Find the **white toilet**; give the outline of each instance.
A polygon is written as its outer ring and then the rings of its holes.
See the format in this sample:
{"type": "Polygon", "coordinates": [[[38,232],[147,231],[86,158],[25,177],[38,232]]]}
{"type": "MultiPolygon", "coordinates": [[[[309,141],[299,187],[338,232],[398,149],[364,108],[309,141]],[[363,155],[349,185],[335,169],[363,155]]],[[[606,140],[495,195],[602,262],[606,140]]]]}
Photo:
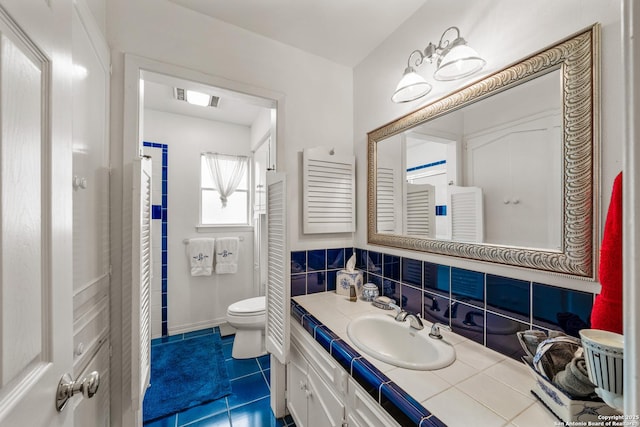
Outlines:
{"type": "Polygon", "coordinates": [[[232,304],[228,307],[227,314],[227,320],[230,326],[236,329],[236,333],[232,350],[232,357],[238,359],[254,358],[266,354],[264,334],[265,334],[265,316],[266,297],[260,296],[239,301],[232,304]]]}

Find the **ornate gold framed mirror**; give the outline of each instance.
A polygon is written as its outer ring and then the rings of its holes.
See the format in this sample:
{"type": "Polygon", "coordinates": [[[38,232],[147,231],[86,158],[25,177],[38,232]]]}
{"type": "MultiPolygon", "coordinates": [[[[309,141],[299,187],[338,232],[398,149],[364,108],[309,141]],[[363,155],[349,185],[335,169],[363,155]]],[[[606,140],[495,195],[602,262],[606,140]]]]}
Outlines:
{"type": "Polygon", "coordinates": [[[599,149],[599,24],[595,25],[394,121],[368,133],[368,240],[370,244],[414,250],[546,271],[586,279],[594,279],[597,254],[599,149]]]}

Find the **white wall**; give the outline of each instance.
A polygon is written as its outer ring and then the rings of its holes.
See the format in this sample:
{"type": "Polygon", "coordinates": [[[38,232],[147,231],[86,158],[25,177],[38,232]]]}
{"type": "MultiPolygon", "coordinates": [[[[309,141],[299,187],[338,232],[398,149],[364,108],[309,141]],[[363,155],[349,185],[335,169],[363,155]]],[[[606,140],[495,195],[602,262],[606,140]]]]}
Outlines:
{"type": "MultiPolygon", "coordinates": [[[[288,199],[292,201],[288,217],[291,250],[351,245],[352,234],[303,236],[301,232],[299,169],[301,165],[298,154],[303,148],[319,146],[335,147],[336,151],[353,154],[353,102],[352,69],[266,38],[163,0],[112,0],[107,3],[107,28],[109,41],[116,57],[119,52],[132,53],[143,57],[181,66],[226,79],[232,83],[248,85],[282,94],[283,98],[278,108],[278,170],[289,174],[288,199]]],[[[118,61],[114,61],[114,80],[123,73],[118,61]]],[[[122,106],[114,103],[114,114],[121,112],[122,106]]]]}
{"type": "Polygon", "coordinates": [[[268,109],[261,110],[251,126],[251,150],[255,151],[268,135],[277,133],[274,127],[275,123],[273,123],[272,117],[273,111],[268,109]]]}
{"type": "MultiPolygon", "coordinates": [[[[541,0],[534,3],[523,0],[494,0],[481,2],[470,0],[430,0],[354,69],[354,140],[357,162],[357,184],[359,189],[366,188],[366,133],[439,98],[459,87],[496,71],[598,22],[602,24],[601,115],[601,159],[602,171],[600,183],[602,195],[601,216],[606,214],[613,180],[622,167],[622,93],[620,0],[569,0],[565,1],[541,0]],[[434,69],[432,65],[423,65],[418,72],[433,82],[433,91],[425,98],[416,102],[398,105],[391,102],[390,97],[407,63],[407,58],[413,49],[423,49],[430,41],[437,43],[442,32],[450,26],[459,26],[462,35],[488,62],[481,74],[462,81],[446,82],[434,82],[431,76],[434,69]]],[[[538,280],[544,283],[578,289],[599,290],[596,284],[523,269],[513,268],[447,257],[385,248],[385,252],[481,271],[527,280],[538,280]]],[[[367,247],[366,227],[359,225],[356,240],[357,247],[367,247]]],[[[366,206],[366,191],[358,191],[358,206],[366,206]]],[[[362,208],[358,212],[358,225],[366,224],[366,211],[362,208]]]]}
{"type": "MultiPolygon", "coordinates": [[[[266,94],[278,101],[277,148],[279,170],[289,175],[288,199],[293,202],[288,213],[289,234],[291,238],[290,250],[352,245],[351,233],[337,236],[301,236],[299,153],[306,147],[329,145],[353,155],[353,70],[189,10],[164,0],[111,0],[106,3],[107,38],[112,51],[111,101],[112,207],[112,229],[111,242],[114,248],[112,261],[115,272],[124,271],[128,264],[130,252],[126,230],[131,219],[127,215],[130,203],[129,176],[132,160],[137,154],[134,98],[139,72],[125,75],[129,62],[125,62],[125,52],[139,57],[137,64],[152,63],[147,69],[154,72],[158,68],[180,69],[180,74],[207,76],[199,81],[259,96],[266,94]]],[[[116,393],[112,402],[112,422],[114,426],[131,425],[135,415],[131,406],[129,380],[131,373],[127,318],[130,310],[126,297],[130,292],[130,277],[116,274],[112,278],[112,310],[113,364],[118,370],[112,385],[116,393]]]]}
{"type": "Polygon", "coordinates": [[[109,361],[110,337],[109,313],[110,309],[110,272],[109,162],[109,51],[104,33],[104,15],[98,11],[104,11],[104,0],[75,0],[72,21],[72,52],[74,65],[85,67],[87,74],[73,75],[73,104],[68,112],[73,114],[73,149],[72,168],[73,176],[85,180],[86,186],[74,187],[73,196],[73,337],[74,359],[72,377],[81,379],[94,370],[100,373],[100,386],[96,395],[91,399],[84,399],[69,406],[76,426],[105,426],[109,424],[111,370],[109,361]]]}
{"type": "MultiPolygon", "coordinates": [[[[144,116],[144,141],[168,144],[168,187],[167,192],[168,212],[167,273],[168,327],[170,335],[217,325],[225,321],[227,307],[233,302],[253,296],[253,232],[251,227],[227,229],[217,228],[199,234],[196,229],[199,222],[200,192],[200,154],[206,151],[249,156],[251,131],[250,127],[195,118],[153,110],[145,109],[144,116]],[[184,238],[205,237],[239,236],[243,238],[240,247],[238,273],[191,277],[184,238]]],[[[155,327],[161,319],[161,290],[155,285],[152,296],[152,319],[155,327]]],[[[154,235],[154,285],[158,283],[161,266],[160,248],[154,235]]],[[[155,338],[161,334],[157,327],[152,329],[155,338]]],[[[153,153],[161,150],[151,149],[153,153]]]]}

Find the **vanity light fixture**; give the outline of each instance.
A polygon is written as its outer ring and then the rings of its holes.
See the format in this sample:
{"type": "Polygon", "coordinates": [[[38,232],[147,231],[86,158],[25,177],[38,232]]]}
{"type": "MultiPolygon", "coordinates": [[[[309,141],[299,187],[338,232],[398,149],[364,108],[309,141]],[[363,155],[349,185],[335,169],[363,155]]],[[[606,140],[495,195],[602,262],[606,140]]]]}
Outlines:
{"type": "Polygon", "coordinates": [[[470,76],[483,68],[486,62],[475,50],[468,46],[466,40],[460,36],[460,30],[453,25],[444,31],[437,46],[430,42],[423,52],[418,49],[413,51],[409,56],[407,66],[401,79],[391,99],[396,103],[401,103],[413,101],[422,97],[429,93],[432,87],[423,77],[416,73],[414,66],[419,68],[427,59],[431,64],[435,59],[437,68],[434,74],[434,80],[445,81],[454,80],[470,76]],[[451,40],[445,37],[451,30],[456,32],[455,38],[451,40]],[[412,58],[417,55],[415,62],[412,67],[412,58]]]}

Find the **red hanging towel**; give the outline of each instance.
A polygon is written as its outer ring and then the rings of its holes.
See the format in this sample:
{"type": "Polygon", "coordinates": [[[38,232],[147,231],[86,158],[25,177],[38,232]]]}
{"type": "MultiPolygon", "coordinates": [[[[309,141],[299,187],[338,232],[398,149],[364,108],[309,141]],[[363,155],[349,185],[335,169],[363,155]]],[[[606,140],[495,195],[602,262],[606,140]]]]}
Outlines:
{"type": "Polygon", "coordinates": [[[596,296],[591,316],[591,328],[605,330],[621,334],[623,333],[622,249],[622,210],[623,206],[622,195],[622,171],[614,181],[611,199],[606,219],[600,256],[599,277],[602,288],[600,294],[596,296]]]}

